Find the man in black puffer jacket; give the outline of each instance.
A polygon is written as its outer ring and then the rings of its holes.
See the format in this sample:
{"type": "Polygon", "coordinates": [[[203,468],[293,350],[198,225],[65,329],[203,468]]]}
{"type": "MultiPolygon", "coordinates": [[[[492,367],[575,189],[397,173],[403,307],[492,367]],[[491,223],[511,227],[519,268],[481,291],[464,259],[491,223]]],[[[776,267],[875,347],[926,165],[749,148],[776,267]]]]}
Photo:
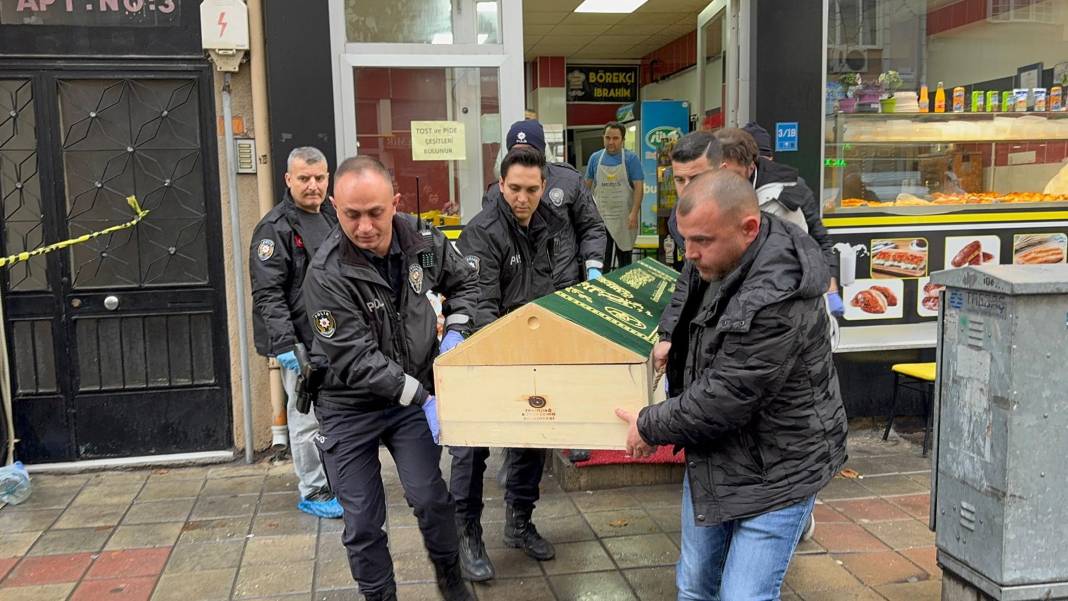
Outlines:
{"type": "Polygon", "coordinates": [[[833,362],[823,297],[830,276],[817,244],[803,231],[759,210],[752,184],[726,169],[700,175],[691,182],[679,204],[679,228],[685,239],[689,281],[679,321],[672,335],[673,358],[683,361],[681,392],[665,401],[642,410],[638,416],[620,409],[619,416],[631,423],[626,446],[632,456],[651,454],[653,445],[672,444],[687,450],[687,473],[683,488],[682,549],[677,571],[679,599],[776,599],[794,549],[806,526],[817,494],[845,463],[846,418],[833,362]]]}

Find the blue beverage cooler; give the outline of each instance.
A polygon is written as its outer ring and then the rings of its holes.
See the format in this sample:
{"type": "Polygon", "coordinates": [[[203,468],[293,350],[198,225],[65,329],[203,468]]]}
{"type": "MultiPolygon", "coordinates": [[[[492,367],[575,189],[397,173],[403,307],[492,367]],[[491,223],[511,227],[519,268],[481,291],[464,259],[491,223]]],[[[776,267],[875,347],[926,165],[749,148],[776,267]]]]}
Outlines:
{"type": "Polygon", "coordinates": [[[637,154],[641,160],[644,174],[644,191],[639,232],[635,247],[647,251],[652,250],[660,260],[664,260],[664,240],[668,236],[666,224],[676,199],[671,170],[670,154],[679,138],[689,132],[689,122],[690,107],[688,102],[676,100],[651,100],[623,105],[617,112],[617,119],[626,126],[625,148],[637,154]]]}

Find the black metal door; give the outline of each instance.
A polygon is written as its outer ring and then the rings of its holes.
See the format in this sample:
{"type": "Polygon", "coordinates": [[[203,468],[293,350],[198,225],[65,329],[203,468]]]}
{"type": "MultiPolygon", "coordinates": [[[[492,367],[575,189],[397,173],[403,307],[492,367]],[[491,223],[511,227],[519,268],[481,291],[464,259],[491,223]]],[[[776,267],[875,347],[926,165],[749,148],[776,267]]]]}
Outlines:
{"type": "Polygon", "coordinates": [[[202,65],[70,69],[65,68],[0,69],[0,199],[3,205],[3,252],[8,254],[104,229],[134,217],[125,197],[133,194],[150,213],[139,225],[19,264],[1,274],[15,395],[14,408],[19,457],[28,461],[50,461],[221,449],[231,447],[231,410],[218,183],[210,70],[202,65]]]}

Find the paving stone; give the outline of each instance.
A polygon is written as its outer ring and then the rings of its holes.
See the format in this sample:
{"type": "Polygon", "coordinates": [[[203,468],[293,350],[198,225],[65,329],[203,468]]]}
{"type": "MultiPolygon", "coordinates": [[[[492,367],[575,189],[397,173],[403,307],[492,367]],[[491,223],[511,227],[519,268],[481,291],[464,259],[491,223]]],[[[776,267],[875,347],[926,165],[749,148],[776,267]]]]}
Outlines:
{"type": "Polygon", "coordinates": [[[284,570],[273,564],[261,565],[243,565],[239,571],[234,592],[234,598],[260,597],[310,592],[313,574],[313,561],[291,562],[284,570]]]}
{"type": "Polygon", "coordinates": [[[180,522],[172,523],[125,525],[119,526],[106,545],[104,550],[156,547],[172,547],[178,539],[184,524],[180,522]]]}
{"type": "Polygon", "coordinates": [[[630,583],[641,601],[674,601],[677,597],[676,576],[675,567],[656,567],[624,570],[623,574],[630,583]]]}
{"type": "Polygon", "coordinates": [[[259,495],[232,496],[199,496],[189,519],[196,520],[238,517],[251,516],[254,512],[259,499],[259,495]]]}
{"type": "Polygon", "coordinates": [[[334,590],[322,592],[322,591],[317,592],[313,597],[313,601],[351,601],[359,599],[360,596],[356,588],[351,588],[334,590]]]}
{"type": "Polygon", "coordinates": [[[74,507],[104,505],[112,505],[129,504],[136,498],[143,486],[142,481],[128,484],[103,484],[97,485],[91,484],[84,487],[74,499],[70,506],[74,507]]]}
{"type": "Polygon", "coordinates": [[[297,535],[258,537],[252,537],[246,542],[242,566],[262,564],[289,563],[315,559],[316,535],[297,535]]]}
{"type": "Polygon", "coordinates": [[[824,523],[829,523],[848,522],[852,520],[838,512],[830,502],[826,503],[818,502],[814,505],[813,514],[817,524],[824,523]]]}
{"type": "Polygon", "coordinates": [[[435,585],[422,583],[410,584],[402,584],[397,585],[397,598],[400,599],[415,601],[440,601],[441,597],[435,585]]]}
{"type": "Polygon", "coordinates": [[[551,584],[557,595],[557,599],[561,601],[632,601],[636,599],[629,586],[619,572],[596,572],[553,576],[549,578],[551,584]]]}
{"type": "Polygon", "coordinates": [[[597,536],[602,538],[642,534],[650,534],[660,532],[660,528],[644,509],[622,509],[618,510],[587,512],[584,515],[597,536]]]}
{"type": "Polygon", "coordinates": [[[85,581],[78,585],[69,601],[149,601],[151,594],[158,578],[153,577],[129,578],[121,578],[85,581]]]}
{"type": "Polygon", "coordinates": [[[53,527],[62,529],[107,526],[116,526],[121,520],[129,506],[127,503],[117,505],[96,505],[72,506],[64,512],[53,527]]]}
{"type": "Polygon", "coordinates": [[[45,486],[49,487],[54,486],[63,486],[80,487],[87,483],[92,477],[88,474],[53,474],[43,473],[41,474],[31,474],[32,480],[34,486],[45,486]]]}
{"type": "Polygon", "coordinates": [[[264,493],[260,500],[258,514],[289,513],[299,513],[303,515],[308,515],[297,509],[297,505],[300,499],[299,494],[287,492],[281,493],[264,493]]]}
{"type": "Polygon", "coordinates": [[[118,470],[98,472],[92,475],[86,484],[89,486],[117,486],[137,484],[144,484],[151,473],[141,470],[130,470],[118,469],[118,470]]]}
{"type": "Polygon", "coordinates": [[[891,583],[923,580],[927,579],[927,573],[897,553],[889,551],[871,553],[859,553],[832,555],[836,560],[841,561],[846,568],[867,586],[871,586],[891,583]]]}
{"type": "Polygon", "coordinates": [[[801,540],[795,549],[795,553],[799,554],[827,553],[825,549],[817,543],[812,540],[801,540]]]}
{"type": "Polygon", "coordinates": [[[387,524],[390,529],[401,527],[417,527],[417,521],[411,508],[405,504],[399,505],[387,505],[387,524]]]}
{"type": "Polygon", "coordinates": [[[35,477],[31,496],[17,506],[20,510],[37,509],[62,509],[67,507],[81,489],[81,485],[65,485],[55,484],[48,486],[38,486],[35,477]]]}
{"type": "Polygon", "coordinates": [[[129,578],[147,576],[156,576],[162,571],[170,553],[171,548],[146,548],[144,549],[131,549],[116,551],[109,551],[102,553],[98,556],[85,576],[85,580],[116,578],[129,578]]]}
{"type": "Polygon", "coordinates": [[[316,534],[319,530],[319,518],[299,511],[285,513],[267,514],[258,513],[252,524],[252,534],[256,536],[270,536],[304,534],[316,534]]]}
{"type": "Polygon", "coordinates": [[[332,532],[330,533],[320,533],[317,554],[317,558],[320,562],[325,561],[342,560],[347,561],[347,552],[341,540],[341,532],[332,532]]]}
{"type": "Polygon", "coordinates": [[[434,569],[424,548],[400,551],[394,549],[391,553],[394,565],[395,578],[398,583],[405,583],[433,581],[435,577],[434,569]]]}
{"type": "Polygon", "coordinates": [[[161,576],[155,590],[152,601],[227,601],[229,600],[237,568],[228,569],[201,570],[196,573],[195,577],[188,574],[166,573],[161,576]]]}
{"type": "Polygon", "coordinates": [[[601,571],[615,569],[611,558],[599,541],[586,541],[588,542],[567,543],[555,545],[556,556],[552,561],[543,562],[542,567],[547,575],[601,571]]]}
{"type": "Polygon", "coordinates": [[[942,576],[942,570],[937,561],[937,547],[933,546],[900,550],[899,552],[922,569],[933,579],[940,579],[942,576]]]}
{"type": "Polygon", "coordinates": [[[29,554],[35,556],[87,552],[94,553],[101,550],[113,531],[112,527],[98,527],[96,528],[58,529],[48,530],[38,538],[29,554]]]}
{"type": "Polygon", "coordinates": [[[865,498],[876,496],[873,492],[862,486],[856,479],[838,478],[836,477],[831,480],[826,487],[818,493],[818,499],[826,502],[832,500],[865,498]]]}
{"type": "Polygon", "coordinates": [[[17,533],[7,533],[0,536],[0,558],[14,557],[24,555],[38,539],[44,533],[40,532],[19,532],[17,533]]]}
{"type": "Polygon", "coordinates": [[[347,559],[342,560],[319,561],[316,573],[316,590],[324,590],[350,588],[354,586],[354,580],[347,559]]]}
{"type": "Polygon", "coordinates": [[[891,503],[899,507],[913,517],[927,523],[930,516],[930,493],[926,494],[898,496],[889,497],[887,500],[891,503]]]}
{"type": "Polygon", "coordinates": [[[237,478],[247,476],[265,476],[270,468],[269,464],[263,463],[258,464],[231,464],[213,467],[207,470],[207,479],[224,479],[237,478]]]}
{"type": "Polygon", "coordinates": [[[926,524],[911,519],[907,520],[867,524],[863,527],[894,549],[904,549],[931,546],[935,544],[935,533],[929,530],[926,524]]]}
{"type": "Polygon", "coordinates": [[[677,484],[633,487],[632,494],[643,507],[674,507],[678,509],[681,502],[681,494],[682,490],[681,483],[677,484]]]}
{"type": "Polygon", "coordinates": [[[173,499],[164,501],[144,502],[136,502],[132,504],[123,519],[123,524],[142,524],[168,522],[183,522],[187,519],[196,499],[190,498],[188,499],[173,499]]]}
{"type": "Polygon", "coordinates": [[[244,477],[210,479],[206,482],[200,494],[202,496],[222,496],[252,494],[260,494],[264,481],[264,476],[246,476],[244,477]]]}
{"type": "Polygon", "coordinates": [[[665,534],[660,534],[643,535],[604,539],[603,543],[612,557],[620,568],[626,568],[667,565],[673,565],[678,561],[679,549],[665,534]]]}
{"type": "Polygon", "coordinates": [[[806,556],[796,556],[792,559],[784,581],[789,588],[807,600],[809,592],[849,589],[854,589],[862,586],[859,580],[854,577],[837,561],[828,555],[810,555],[806,556]]]}
{"type": "Polygon", "coordinates": [[[941,601],[942,581],[934,580],[911,583],[883,585],[875,589],[882,595],[889,601],[941,601]]]}
{"type": "Polygon", "coordinates": [[[0,601],[66,601],[77,582],[56,584],[33,586],[28,586],[13,588],[0,588],[0,601]]]}
{"type": "Polygon", "coordinates": [[[11,571],[21,558],[22,557],[8,557],[0,559],[0,581],[2,581],[7,574],[11,571]]]}
{"type": "Polygon", "coordinates": [[[677,532],[681,530],[681,507],[677,505],[675,506],[666,506],[646,507],[646,511],[663,532],[677,532]]]}
{"type": "Polygon", "coordinates": [[[824,548],[833,553],[850,552],[871,552],[888,550],[887,546],[874,536],[859,525],[848,523],[828,523],[826,524],[817,524],[813,537],[814,541],[824,548]]]}
{"type": "MultiPolygon", "coordinates": [[[[868,588],[852,588],[840,590],[810,591],[801,594],[793,598],[805,601],[884,601],[882,597],[868,588]]],[[[783,599],[787,599],[784,595],[783,599]]]]}
{"type": "Polygon", "coordinates": [[[897,507],[880,498],[839,501],[832,501],[826,504],[847,517],[859,523],[894,520],[911,519],[909,515],[897,507]]]}
{"type": "Polygon", "coordinates": [[[624,490],[616,489],[604,490],[571,493],[571,498],[580,511],[587,512],[618,509],[639,508],[640,504],[632,494],[624,490]]]}
{"type": "Polygon", "coordinates": [[[295,497],[299,495],[298,491],[299,487],[299,479],[295,476],[290,467],[290,471],[284,475],[268,475],[264,481],[263,490],[264,493],[275,493],[286,492],[295,497]]]}
{"type": "Polygon", "coordinates": [[[216,542],[237,539],[244,540],[251,524],[251,516],[241,518],[233,518],[209,520],[192,520],[185,523],[179,539],[179,543],[216,542]]]}
{"type": "Polygon", "coordinates": [[[149,475],[148,480],[149,483],[162,481],[187,480],[199,480],[203,481],[206,477],[208,472],[211,468],[203,466],[191,466],[193,467],[173,468],[161,468],[153,470],[149,475]]]}
{"type": "Polygon", "coordinates": [[[596,537],[593,530],[581,515],[577,514],[569,516],[540,520],[537,526],[539,533],[545,538],[554,544],[594,540],[596,537]]]}
{"type": "Polygon", "coordinates": [[[885,476],[870,477],[860,480],[860,484],[866,489],[870,491],[869,495],[876,495],[880,496],[914,494],[929,492],[929,486],[920,483],[904,475],[889,475],[885,476]]]}
{"type": "Polygon", "coordinates": [[[137,498],[138,501],[156,501],[186,498],[195,498],[203,487],[204,481],[197,479],[174,479],[172,480],[149,480],[139,494],[137,498]]]}
{"type": "Polygon", "coordinates": [[[232,568],[236,568],[240,565],[245,539],[222,542],[198,543],[187,544],[181,542],[173,548],[167,565],[164,573],[193,573],[205,571],[232,568]]]}
{"type": "Polygon", "coordinates": [[[542,563],[546,566],[560,561],[559,546],[556,546],[557,552],[556,559],[546,562],[540,562],[530,557],[520,549],[506,548],[492,549],[487,551],[496,571],[497,578],[514,578],[542,576],[542,563]]]}
{"type": "Polygon", "coordinates": [[[72,582],[78,581],[88,568],[92,560],[92,555],[88,553],[79,553],[25,558],[13,569],[4,582],[5,587],[31,586],[72,582]]]}
{"type": "Polygon", "coordinates": [[[0,514],[0,535],[5,536],[12,533],[31,532],[40,532],[51,526],[64,510],[57,509],[44,509],[12,510],[6,508],[0,514]]]}
{"type": "Polygon", "coordinates": [[[474,588],[479,601],[555,601],[556,599],[545,578],[537,576],[518,578],[496,578],[489,582],[476,584],[474,588]]]}

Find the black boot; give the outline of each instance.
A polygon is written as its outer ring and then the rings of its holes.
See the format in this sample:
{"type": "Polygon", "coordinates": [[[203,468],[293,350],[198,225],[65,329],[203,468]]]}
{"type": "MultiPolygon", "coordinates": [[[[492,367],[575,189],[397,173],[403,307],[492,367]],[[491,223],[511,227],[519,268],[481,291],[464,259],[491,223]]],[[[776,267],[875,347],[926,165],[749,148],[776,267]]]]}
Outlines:
{"type": "Polygon", "coordinates": [[[395,589],[394,589],[378,593],[366,594],[362,597],[367,601],[398,601],[395,589]]]}
{"type": "Polygon", "coordinates": [[[435,563],[435,569],[437,586],[445,601],[474,601],[474,597],[468,589],[462,575],[459,561],[454,559],[450,564],[439,564],[435,563]]]}
{"type": "Polygon", "coordinates": [[[483,531],[478,519],[471,520],[457,519],[457,530],[459,537],[459,560],[463,577],[468,581],[479,582],[487,581],[495,577],[495,569],[487,553],[482,537],[483,531]]]}
{"type": "Polygon", "coordinates": [[[532,508],[520,508],[509,505],[506,511],[506,523],[504,535],[504,542],[506,546],[521,549],[529,556],[539,561],[546,561],[554,558],[555,550],[551,543],[540,536],[531,520],[532,508]]]}

